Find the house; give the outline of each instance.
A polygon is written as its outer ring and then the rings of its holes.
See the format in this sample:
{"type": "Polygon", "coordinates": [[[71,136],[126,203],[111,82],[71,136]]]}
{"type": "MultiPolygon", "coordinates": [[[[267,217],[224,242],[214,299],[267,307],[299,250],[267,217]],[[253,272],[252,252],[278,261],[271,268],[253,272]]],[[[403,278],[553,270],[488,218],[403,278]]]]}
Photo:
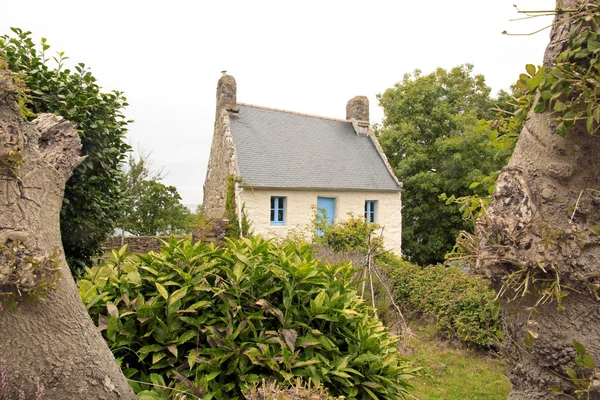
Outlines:
{"type": "Polygon", "coordinates": [[[369,106],[367,97],[357,96],[349,101],[346,108],[346,119],[329,118],[240,103],[236,99],[236,81],[231,75],[223,75],[218,82],[214,133],[204,190],[204,213],[207,218],[224,218],[228,176],[236,177],[234,192],[238,217],[244,209],[255,234],[271,237],[286,236],[290,230],[306,230],[312,222],[315,206],[325,210],[329,221],[335,223],[348,218],[348,212],[384,226],[384,244],[386,248],[399,254],[401,250],[401,184],[394,175],[369,125],[369,106]]]}

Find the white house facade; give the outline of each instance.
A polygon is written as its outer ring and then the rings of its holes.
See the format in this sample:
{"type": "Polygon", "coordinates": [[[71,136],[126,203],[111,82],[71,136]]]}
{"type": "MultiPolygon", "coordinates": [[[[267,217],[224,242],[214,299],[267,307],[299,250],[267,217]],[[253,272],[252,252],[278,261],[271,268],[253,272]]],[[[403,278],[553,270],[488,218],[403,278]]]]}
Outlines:
{"type": "Polygon", "coordinates": [[[204,210],[207,218],[221,218],[225,215],[226,183],[228,176],[236,177],[235,198],[239,215],[243,207],[254,233],[269,237],[285,237],[292,231],[309,233],[315,209],[325,209],[329,222],[334,223],[346,220],[349,214],[366,217],[369,222],[375,222],[383,227],[384,246],[397,254],[401,254],[401,185],[394,175],[369,125],[368,100],[360,95],[347,102],[346,119],[327,118],[236,102],[236,83],[232,76],[224,75],[219,81],[217,92],[217,108],[214,134],[204,191],[204,210]]]}

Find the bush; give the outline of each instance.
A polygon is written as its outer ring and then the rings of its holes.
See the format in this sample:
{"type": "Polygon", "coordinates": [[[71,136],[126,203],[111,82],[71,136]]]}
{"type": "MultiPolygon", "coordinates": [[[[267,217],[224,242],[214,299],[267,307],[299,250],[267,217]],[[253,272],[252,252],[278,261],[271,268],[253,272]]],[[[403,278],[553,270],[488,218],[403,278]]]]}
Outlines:
{"type": "Polygon", "coordinates": [[[439,265],[423,267],[401,260],[391,255],[385,255],[381,260],[388,268],[388,274],[394,283],[394,290],[397,303],[402,307],[415,312],[435,316],[439,332],[446,336],[458,338],[468,344],[483,348],[489,348],[495,342],[495,333],[501,329],[501,315],[498,305],[495,301],[495,292],[484,282],[479,278],[467,274],[458,268],[439,265]]]}
{"type": "Polygon", "coordinates": [[[315,213],[313,224],[316,231],[322,233],[314,236],[313,240],[315,244],[324,246],[333,250],[345,252],[350,251],[358,251],[366,253],[370,247],[375,249],[375,253],[383,249],[383,242],[381,237],[375,235],[375,232],[381,228],[377,223],[368,223],[364,217],[356,217],[350,213],[348,215],[348,220],[342,221],[332,225],[327,223],[327,219],[325,214],[315,213]]]}
{"type": "MultiPolygon", "coordinates": [[[[379,321],[369,314],[370,308],[356,294],[356,283],[350,282],[354,271],[349,264],[334,265],[322,263],[313,258],[310,247],[289,243],[280,247],[259,237],[228,242],[221,248],[170,239],[159,253],[128,259],[124,249],[114,253],[116,260],[89,270],[79,283],[81,296],[128,378],[186,390],[197,396],[220,399],[238,397],[256,382],[272,378],[286,385],[300,378],[322,385],[333,395],[363,398],[401,399],[409,386],[406,381],[410,372],[405,361],[399,357],[395,341],[379,321]]],[[[146,396],[161,389],[150,389],[150,385],[133,383],[134,390],[146,396]]]]}

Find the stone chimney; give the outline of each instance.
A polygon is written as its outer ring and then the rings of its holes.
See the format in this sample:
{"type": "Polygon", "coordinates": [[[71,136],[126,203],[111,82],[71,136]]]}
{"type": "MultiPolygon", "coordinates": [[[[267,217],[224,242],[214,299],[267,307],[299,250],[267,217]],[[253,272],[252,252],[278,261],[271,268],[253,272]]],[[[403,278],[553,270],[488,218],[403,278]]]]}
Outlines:
{"type": "Polygon", "coordinates": [[[218,81],[217,92],[217,111],[223,109],[234,112],[238,112],[239,110],[237,106],[236,94],[237,88],[235,79],[233,76],[224,74],[218,81]]]}
{"type": "Polygon", "coordinates": [[[346,119],[352,122],[353,127],[357,135],[363,137],[369,136],[369,102],[367,96],[356,96],[348,101],[346,108],[346,119]]]}
{"type": "Polygon", "coordinates": [[[348,101],[346,108],[346,119],[350,120],[354,119],[358,121],[365,122],[369,123],[369,102],[367,96],[356,96],[348,101]]]}

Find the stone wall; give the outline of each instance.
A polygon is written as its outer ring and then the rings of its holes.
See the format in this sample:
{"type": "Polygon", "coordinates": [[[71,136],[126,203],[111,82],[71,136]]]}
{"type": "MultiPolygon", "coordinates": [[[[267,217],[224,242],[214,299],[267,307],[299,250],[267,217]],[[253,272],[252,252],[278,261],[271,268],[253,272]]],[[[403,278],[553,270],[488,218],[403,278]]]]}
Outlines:
{"type": "MultiPolygon", "coordinates": [[[[162,244],[159,239],[166,241],[168,242],[169,236],[161,236],[157,237],[153,236],[127,236],[123,237],[119,236],[112,236],[107,239],[103,245],[103,249],[105,252],[109,252],[113,249],[117,250],[121,248],[123,243],[128,245],[127,252],[134,253],[144,254],[152,251],[158,252],[162,244]]],[[[177,236],[178,239],[182,239],[189,236],[177,236]]]]}

